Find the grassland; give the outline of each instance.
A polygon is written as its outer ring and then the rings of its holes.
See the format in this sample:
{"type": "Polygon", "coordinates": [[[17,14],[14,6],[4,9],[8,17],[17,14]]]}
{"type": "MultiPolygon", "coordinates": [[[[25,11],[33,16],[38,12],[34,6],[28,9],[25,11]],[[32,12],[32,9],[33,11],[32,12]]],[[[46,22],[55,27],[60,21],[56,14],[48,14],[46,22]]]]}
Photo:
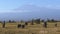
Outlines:
{"type": "Polygon", "coordinates": [[[33,34],[31,33],[36,34],[60,34],[60,22],[57,22],[58,26],[58,27],[53,26],[56,24],[54,23],[48,23],[48,27],[46,28],[43,27],[43,23],[37,24],[34,23],[34,25],[30,25],[30,23],[24,28],[17,28],[17,25],[20,24],[25,24],[23,23],[6,23],[5,27],[6,26],[5,28],[2,28],[2,24],[0,22],[0,34],[33,34]]]}

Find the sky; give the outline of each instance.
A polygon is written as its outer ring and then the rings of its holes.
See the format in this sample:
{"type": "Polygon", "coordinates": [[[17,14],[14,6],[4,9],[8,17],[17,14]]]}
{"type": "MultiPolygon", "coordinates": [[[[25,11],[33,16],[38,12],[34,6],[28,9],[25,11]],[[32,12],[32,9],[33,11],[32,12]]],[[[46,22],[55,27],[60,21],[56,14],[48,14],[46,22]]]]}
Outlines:
{"type": "Polygon", "coordinates": [[[19,20],[19,18],[22,19],[26,19],[39,18],[45,18],[43,19],[48,18],[60,19],[60,15],[59,17],[60,11],[60,0],[0,0],[0,20],[5,19],[10,19],[19,20]]]}

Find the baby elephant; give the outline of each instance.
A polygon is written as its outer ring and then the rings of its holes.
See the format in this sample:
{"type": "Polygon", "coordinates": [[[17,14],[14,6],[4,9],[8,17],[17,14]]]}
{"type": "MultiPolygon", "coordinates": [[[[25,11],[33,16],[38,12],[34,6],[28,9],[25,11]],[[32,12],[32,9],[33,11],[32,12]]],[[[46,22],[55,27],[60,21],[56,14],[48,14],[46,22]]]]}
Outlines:
{"type": "Polygon", "coordinates": [[[23,28],[25,28],[25,25],[20,26],[23,28]]]}
{"type": "Polygon", "coordinates": [[[21,28],[21,24],[17,24],[19,25],[16,27],[21,28]]]}

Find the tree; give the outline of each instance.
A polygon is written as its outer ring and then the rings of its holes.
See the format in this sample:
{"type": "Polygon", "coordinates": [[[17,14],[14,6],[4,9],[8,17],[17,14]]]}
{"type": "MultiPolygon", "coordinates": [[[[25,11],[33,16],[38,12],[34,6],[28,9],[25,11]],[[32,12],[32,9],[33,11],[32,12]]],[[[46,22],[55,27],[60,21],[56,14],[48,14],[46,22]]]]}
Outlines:
{"type": "Polygon", "coordinates": [[[51,20],[47,18],[47,22],[51,22],[51,20]]]}
{"type": "Polygon", "coordinates": [[[40,19],[37,19],[35,20],[36,24],[40,24],[40,19]]]}
{"type": "Polygon", "coordinates": [[[1,21],[0,21],[1,24],[3,22],[1,21]]]}
{"type": "Polygon", "coordinates": [[[12,23],[16,23],[17,22],[13,20],[12,23]]]}
{"type": "Polygon", "coordinates": [[[9,20],[9,23],[11,23],[11,20],[9,20]]]}
{"type": "Polygon", "coordinates": [[[16,21],[12,20],[7,21],[10,23],[16,23],[16,21]]]}
{"type": "Polygon", "coordinates": [[[44,22],[44,20],[41,20],[41,22],[44,22]]]}
{"type": "Polygon", "coordinates": [[[55,22],[55,20],[53,19],[51,19],[51,22],[55,22]]]}
{"type": "Polygon", "coordinates": [[[47,19],[47,22],[55,22],[57,21],[53,19],[49,20],[51,19],[47,19]]]}

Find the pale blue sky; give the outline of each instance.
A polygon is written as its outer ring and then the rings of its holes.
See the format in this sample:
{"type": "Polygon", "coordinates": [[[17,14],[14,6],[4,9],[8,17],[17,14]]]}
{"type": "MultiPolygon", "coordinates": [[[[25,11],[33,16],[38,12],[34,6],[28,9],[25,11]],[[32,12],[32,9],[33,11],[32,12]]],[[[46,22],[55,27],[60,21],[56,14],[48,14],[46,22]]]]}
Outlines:
{"type": "Polygon", "coordinates": [[[60,0],[0,0],[0,11],[2,9],[3,10],[8,9],[6,10],[10,9],[14,9],[20,7],[20,6],[30,4],[34,5],[48,7],[46,6],[53,7],[60,7],[60,0]]]}
{"type": "MultiPolygon", "coordinates": [[[[22,18],[23,17],[24,19],[28,17],[29,17],[28,19],[32,17],[32,18],[35,17],[36,19],[38,17],[40,18],[40,17],[42,18],[43,17],[43,18],[56,18],[56,19],[60,19],[60,18],[59,18],[60,16],[59,15],[60,14],[60,0],[0,0],[0,17],[1,17],[1,19],[6,19],[6,17],[8,17],[9,15],[12,15],[11,13],[13,13],[13,16],[11,16],[11,19],[15,17],[16,19],[20,19],[18,17],[22,18]],[[25,18],[23,16],[26,16],[25,18]],[[20,15],[18,15],[19,13],[20,15]],[[16,15],[17,17],[15,17],[16,15]],[[39,14],[41,14],[39,15],[39,14]],[[8,13],[8,14],[7,14],[8,13]],[[17,14],[17,15],[16,14],[17,14]],[[21,16],[22,15],[22,16],[21,16]],[[5,17],[4,16],[5,16],[5,17]],[[30,16],[30,17],[29,16],[30,16]]],[[[9,18],[10,18],[10,17],[9,18]]]]}

